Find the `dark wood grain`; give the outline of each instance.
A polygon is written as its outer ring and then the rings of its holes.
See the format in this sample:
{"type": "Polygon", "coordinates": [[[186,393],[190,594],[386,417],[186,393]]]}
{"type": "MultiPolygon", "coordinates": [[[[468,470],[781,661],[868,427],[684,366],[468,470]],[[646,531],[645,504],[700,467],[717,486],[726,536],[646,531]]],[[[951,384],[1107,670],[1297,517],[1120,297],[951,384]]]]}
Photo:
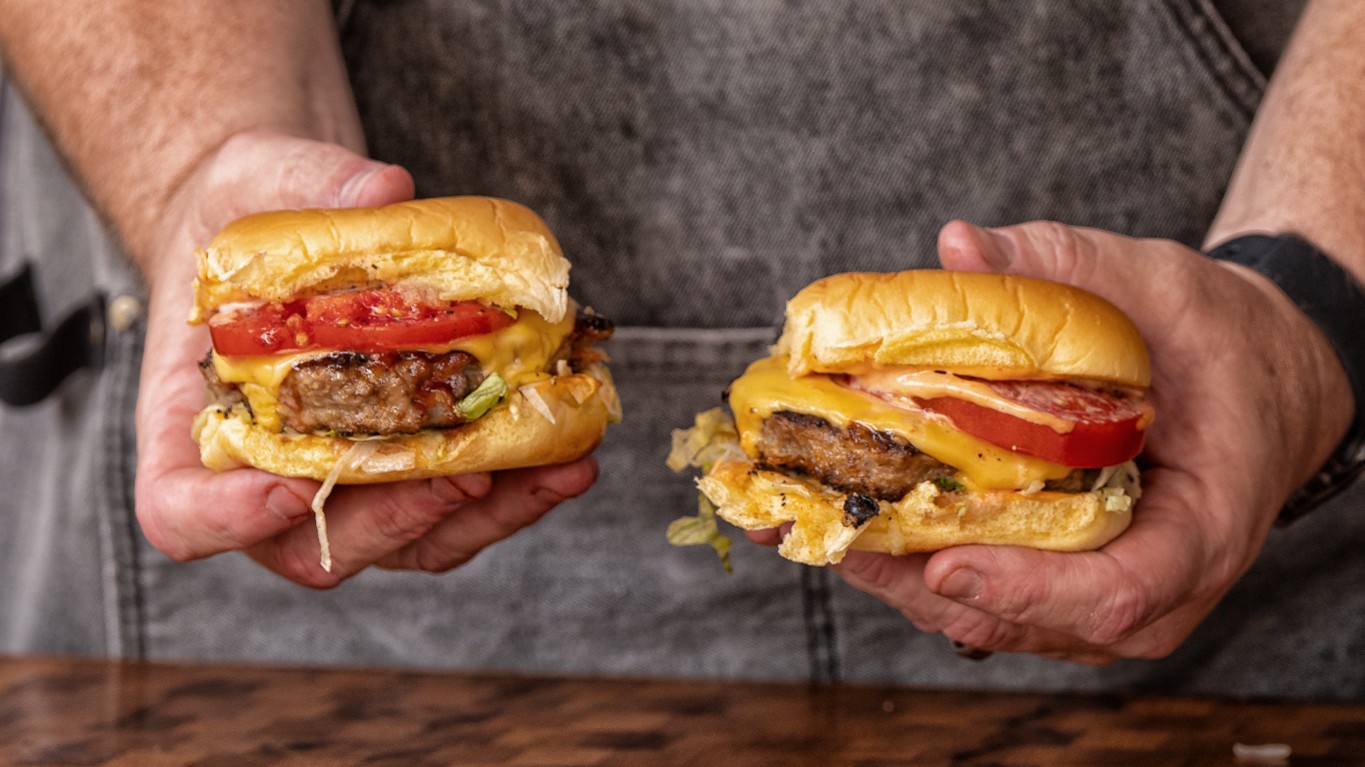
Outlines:
{"type": "Polygon", "coordinates": [[[722,765],[845,765],[863,767],[898,765],[1233,765],[1233,743],[1287,743],[1293,748],[1293,766],[1365,764],[1365,705],[1225,701],[1181,698],[984,694],[850,686],[826,687],[748,683],[582,679],[382,671],[113,663],[93,660],[0,658],[0,765],[98,765],[102,767],[218,767],[350,765],[722,765]]]}

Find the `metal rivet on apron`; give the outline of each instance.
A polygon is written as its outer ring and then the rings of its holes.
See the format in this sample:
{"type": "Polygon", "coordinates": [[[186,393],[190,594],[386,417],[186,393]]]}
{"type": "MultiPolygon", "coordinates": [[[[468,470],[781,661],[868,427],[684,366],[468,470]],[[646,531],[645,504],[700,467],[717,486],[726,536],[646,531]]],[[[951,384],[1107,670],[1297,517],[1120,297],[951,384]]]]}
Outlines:
{"type": "Polygon", "coordinates": [[[143,314],[143,303],[133,295],[121,294],[112,299],[108,308],[108,320],[112,328],[120,332],[126,331],[132,327],[143,314]]]}

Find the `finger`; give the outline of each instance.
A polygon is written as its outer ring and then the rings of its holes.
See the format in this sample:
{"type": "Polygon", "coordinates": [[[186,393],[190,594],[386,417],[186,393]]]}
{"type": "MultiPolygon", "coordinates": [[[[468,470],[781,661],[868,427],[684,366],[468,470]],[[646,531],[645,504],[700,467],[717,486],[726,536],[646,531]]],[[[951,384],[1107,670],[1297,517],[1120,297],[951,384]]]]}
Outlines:
{"type": "MultiPolygon", "coordinates": [[[[412,199],[415,188],[410,174],[400,167],[374,161],[339,145],[305,139],[272,131],[249,131],[232,136],[186,180],[171,202],[163,220],[176,223],[173,232],[153,235],[141,250],[150,251],[148,276],[153,288],[163,281],[162,272],[179,273],[178,261],[192,262],[191,252],[206,245],[223,226],[243,216],[268,210],[372,206],[412,199]]],[[[188,290],[188,282],[171,289],[188,290]]]]}
{"type": "Polygon", "coordinates": [[[941,633],[950,639],[975,649],[990,652],[1025,652],[1092,665],[1104,665],[1116,659],[1117,655],[1068,634],[1044,628],[1021,625],[968,604],[945,598],[931,591],[924,582],[926,555],[896,556],[869,552],[851,551],[840,564],[831,567],[849,584],[878,598],[899,611],[919,629],[927,633],[941,633]]]}
{"type": "Polygon", "coordinates": [[[766,528],[757,530],[747,530],[744,534],[747,539],[753,543],[761,546],[774,547],[779,546],[786,532],[778,528],[766,528]]]}
{"type": "Polygon", "coordinates": [[[1074,285],[1108,299],[1132,318],[1150,344],[1164,345],[1179,325],[1172,320],[1189,312],[1195,292],[1188,288],[1202,283],[1201,273],[1214,267],[1185,246],[1165,240],[1139,240],[1104,231],[1042,221],[992,229],[974,226],[962,221],[949,222],[940,232],[938,244],[940,261],[946,268],[967,271],[985,271],[1036,277],[1074,285]],[[1131,290],[1130,285],[1164,285],[1165,290],[1131,290]]]}
{"type": "MultiPolygon", "coordinates": [[[[1121,644],[1178,604],[1188,602],[1209,561],[1222,561],[1202,549],[1194,515],[1177,513],[1182,505],[1155,491],[1143,500],[1142,510],[1129,530],[1099,551],[1066,553],[1046,552],[1018,547],[962,546],[935,553],[924,568],[924,582],[930,591],[1008,622],[1069,636],[1091,646],[1109,647],[1121,644]]],[[[1139,654],[1163,654],[1173,648],[1151,646],[1139,654]]]]}
{"type": "MultiPolygon", "coordinates": [[[[138,475],[135,493],[136,515],[147,539],[156,548],[177,561],[187,561],[252,546],[298,526],[311,518],[309,503],[317,482],[279,477],[251,469],[241,469],[218,474],[198,465],[161,472],[148,463],[138,475]]],[[[185,435],[185,452],[197,462],[198,448],[185,435]]]]}
{"type": "Polygon", "coordinates": [[[929,590],[924,584],[924,568],[928,558],[924,555],[891,556],[886,554],[861,551],[848,551],[842,561],[829,567],[851,585],[880,599],[898,610],[921,631],[936,633],[964,611],[963,607],[929,590]]]}
{"type": "Polygon", "coordinates": [[[204,402],[204,382],[194,364],[210,346],[206,330],[185,325],[192,299],[193,262],[189,254],[232,218],[266,209],[380,204],[412,197],[412,179],[403,169],[369,160],[342,147],[271,132],[252,132],[233,137],[204,165],[177,198],[178,211],[165,219],[186,221],[166,243],[159,267],[148,272],[152,293],[138,407],[137,515],[151,543],[175,559],[185,560],[256,545],[310,518],[309,502],[319,483],[307,480],[281,478],[246,469],[218,475],[202,467],[189,425],[204,402]]]}
{"type": "Polygon", "coordinates": [[[263,210],[309,208],[371,206],[412,199],[414,188],[412,178],[404,168],[372,160],[337,144],[306,139],[271,131],[251,131],[234,136],[225,143],[214,161],[207,189],[226,207],[212,213],[228,220],[263,210]]]}
{"type": "Polygon", "coordinates": [[[532,524],[562,502],[585,492],[595,481],[598,471],[596,460],[589,458],[561,465],[506,471],[495,474],[492,490],[478,502],[465,505],[435,526],[423,536],[379,559],[375,564],[386,568],[444,572],[467,562],[485,548],[532,524]]]}
{"type": "Polygon", "coordinates": [[[137,467],[134,510],[149,542],[175,560],[184,561],[250,546],[286,531],[310,517],[309,501],[319,484],[310,480],[279,477],[247,468],[218,474],[203,467],[190,425],[205,402],[204,381],[194,362],[208,350],[208,332],[185,324],[189,302],[187,286],[183,294],[156,293],[149,307],[148,328],[137,407],[137,467]]]}
{"type": "Polygon", "coordinates": [[[486,472],[371,485],[338,486],[327,499],[324,508],[326,532],[331,552],[331,570],[322,567],[319,537],[315,525],[301,526],[251,548],[248,553],[260,564],[288,579],[315,588],[330,588],[391,552],[418,538],[455,511],[490,492],[491,478],[486,472]]]}

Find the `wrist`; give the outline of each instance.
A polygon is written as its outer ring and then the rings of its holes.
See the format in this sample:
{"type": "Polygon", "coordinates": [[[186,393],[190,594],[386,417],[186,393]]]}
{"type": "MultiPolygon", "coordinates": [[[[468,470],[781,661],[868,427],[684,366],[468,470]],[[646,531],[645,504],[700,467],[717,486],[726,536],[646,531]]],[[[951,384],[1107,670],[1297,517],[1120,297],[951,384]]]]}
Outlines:
{"type": "Polygon", "coordinates": [[[1232,239],[1208,251],[1211,257],[1236,266],[1277,300],[1293,304],[1284,308],[1302,324],[1287,335],[1293,340],[1282,352],[1291,363],[1288,368],[1270,371],[1275,378],[1285,382],[1278,401],[1271,404],[1286,421],[1285,456],[1298,456],[1303,464],[1296,473],[1280,521],[1294,520],[1350,485],[1365,469],[1365,416],[1360,407],[1365,398],[1365,290],[1353,276],[1304,239],[1291,233],[1277,236],[1249,235],[1232,239]],[[1305,439],[1289,438],[1295,432],[1305,439]]]}

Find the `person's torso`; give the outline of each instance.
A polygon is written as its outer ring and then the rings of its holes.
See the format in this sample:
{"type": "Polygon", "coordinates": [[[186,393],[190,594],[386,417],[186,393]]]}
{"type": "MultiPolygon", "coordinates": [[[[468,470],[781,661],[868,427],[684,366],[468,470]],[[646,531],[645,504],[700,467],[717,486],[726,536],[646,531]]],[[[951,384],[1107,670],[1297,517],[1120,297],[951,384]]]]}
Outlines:
{"type": "Polygon", "coordinates": [[[488,194],[524,201],[547,219],[574,265],[571,293],[620,323],[608,350],[626,411],[600,450],[601,478],[591,492],[443,577],[370,571],[323,595],[286,584],[238,555],[176,565],[142,544],[135,553],[138,601],[121,612],[134,635],[124,644],[150,656],[395,664],[604,673],[869,680],[932,685],[1075,688],[1121,685],[1192,691],[1359,691],[1363,680],[1266,679],[1265,668],[1290,643],[1339,648],[1329,610],[1266,642],[1248,593],[1288,603],[1280,573],[1307,558],[1341,559],[1341,545],[1304,528],[1287,533],[1304,550],[1250,576],[1206,627],[1172,660],[1096,670],[1020,656],[963,665],[939,636],[924,636],[890,608],[843,585],[828,572],[796,565],[738,539],[728,578],[707,548],[673,549],[663,539],[669,520],[695,511],[695,488],[663,467],[671,429],[687,425],[775,337],[784,301],[805,283],[832,272],[933,266],[937,230],[954,217],[990,225],[1045,218],[1196,245],[1213,215],[1265,82],[1209,2],[1186,0],[1111,3],[616,0],[550,4],[528,0],[350,0],[339,3],[343,46],[373,155],[412,169],[421,195],[488,194]]]}

